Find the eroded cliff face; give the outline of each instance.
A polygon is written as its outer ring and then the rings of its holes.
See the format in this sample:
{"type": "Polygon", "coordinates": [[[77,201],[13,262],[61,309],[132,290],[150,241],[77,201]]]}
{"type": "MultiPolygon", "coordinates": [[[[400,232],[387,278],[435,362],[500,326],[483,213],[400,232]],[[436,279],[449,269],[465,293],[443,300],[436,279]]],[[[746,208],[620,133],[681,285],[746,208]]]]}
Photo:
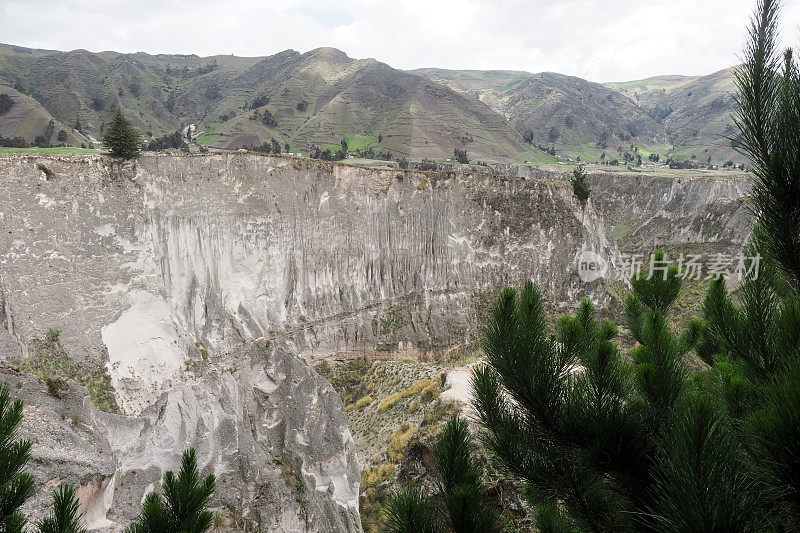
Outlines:
{"type": "MultiPolygon", "coordinates": [[[[84,490],[94,525],[121,525],[133,518],[143,497],[189,445],[197,448],[204,468],[217,474],[220,488],[214,504],[269,531],[358,531],[358,465],[341,400],[306,361],[322,357],[380,356],[425,357],[472,343],[480,336],[481,318],[499,288],[533,279],[556,306],[574,305],[585,295],[606,306],[610,300],[603,282],[581,283],[574,260],[583,249],[607,257],[618,251],[604,222],[633,205],[635,232],[663,224],[646,213],[652,207],[677,228],[689,219],[701,226],[691,234],[696,240],[722,238],[687,207],[677,211],[669,198],[692,198],[692,192],[655,192],[650,203],[640,201],[629,185],[597,187],[588,205],[577,202],[568,183],[554,174],[513,178],[462,172],[408,172],[248,154],[202,156],[145,156],[124,165],[105,157],[65,158],[1,157],[0,166],[0,362],[31,355],[32,339],[54,328],[71,356],[107,368],[116,398],[126,417],[97,412],[82,392],[66,403],[72,414],[52,418],[53,434],[68,440],[83,438],[97,445],[73,460],[59,438],[34,445],[34,456],[41,459],[40,483],[76,480],[84,490]],[[82,424],[63,428],[72,415],[82,424]]],[[[19,375],[20,393],[34,415],[57,408],[42,382],[19,375]]],[[[720,221],[738,204],[741,191],[731,189],[708,201],[720,221]]]]}
{"type": "Polygon", "coordinates": [[[68,353],[90,365],[106,365],[118,402],[127,417],[100,413],[78,392],[60,418],[43,382],[20,375],[19,391],[28,404],[26,420],[32,437],[45,419],[52,428],[45,447],[34,445],[38,478],[46,487],[68,479],[79,484],[92,526],[120,526],[134,517],[145,493],[155,488],[165,469],[175,468],[182,449],[196,446],[204,468],[217,474],[219,488],[214,504],[269,531],[354,531],[360,528],[357,511],[359,471],[341,400],[304,360],[324,355],[348,356],[365,352],[417,355],[468,343],[478,335],[477,310],[498,287],[534,278],[555,301],[574,300],[579,293],[605,299],[601,284],[581,285],[571,263],[580,249],[610,252],[600,217],[574,200],[565,184],[450,173],[439,174],[360,168],[291,159],[232,154],[201,157],[145,156],[124,165],[106,158],[0,157],[0,283],[4,360],[31,355],[31,339],[56,328],[68,353]],[[95,447],[61,445],[82,438],[95,447]]]}
{"type": "MultiPolygon", "coordinates": [[[[301,359],[293,354],[291,347],[259,339],[232,351],[237,367],[236,372],[204,372],[194,380],[177,383],[138,416],[126,417],[102,412],[91,404],[87,390],[73,383],[56,396],[37,378],[0,372],[0,378],[25,405],[21,436],[33,440],[31,471],[45,490],[66,482],[76,484],[88,528],[119,529],[137,517],[143,497],[152,490],[158,490],[164,471],[178,469],[182,451],[188,447],[195,448],[202,471],[216,475],[217,489],[210,506],[229,519],[232,527],[259,525],[263,531],[359,531],[358,500],[359,471],[356,454],[339,396],[301,359]]],[[[42,491],[26,505],[38,517],[49,505],[50,494],[42,491]]]]}
{"type": "MultiPolygon", "coordinates": [[[[592,188],[591,200],[596,213],[604,220],[610,239],[626,252],[649,252],[656,247],[677,248],[694,247],[698,250],[739,253],[750,236],[752,221],[747,204],[753,183],[750,175],[727,171],[688,170],[675,172],[668,169],[653,169],[622,171],[614,171],[615,167],[594,167],[589,169],[588,179],[592,188]]],[[[572,176],[571,172],[557,173],[527,166],[498,164],[482,170],[496,174],[527,179],[569,182],[572,176]]],[[[466,165],[448,164],[447,168],[454,171],[472,168],[466,165]]]]}
{"type": "Polygon", "coordinates": [[[237,344],[260,337],[290,336],[300,355],[313,356],[399,350],[412,355],[473,341],[477,337],[476,308],[499,287],[533,278],[555,302],[575,301],[582,293],[605,299],[601,285],[581,285],[572,261],[580,249],[609,250],[603,225],[590,206],[579,205],[565,184],[477,175],[402,172],[251,155],[216,155],[204,157],[147,156],[121,166],[106,158],[66,159],[3,158],[0,163],[4,189],[0,206],[3,228],[2,282],[18,340],[24,341],[55,327],[71,353],[107,363],[123,409],[134,415],[172,385],[192,375],[185,362],[203,348],[216,360],[237,344]]]}
{"type": "Polygon", "coordinates": [[[673,178],[626,174],[596,173],[588,177],[594,192],[595,206],[604,218],[612,238],[622,248],[628,251],[650,250],[657,247],[682,247],[698,245],[705,251],[715,250],[730,253],[739,253],[750,236],[752,221],[747,204],[753,181],[748,177],[719,178],[689,175],[673,178]]]}

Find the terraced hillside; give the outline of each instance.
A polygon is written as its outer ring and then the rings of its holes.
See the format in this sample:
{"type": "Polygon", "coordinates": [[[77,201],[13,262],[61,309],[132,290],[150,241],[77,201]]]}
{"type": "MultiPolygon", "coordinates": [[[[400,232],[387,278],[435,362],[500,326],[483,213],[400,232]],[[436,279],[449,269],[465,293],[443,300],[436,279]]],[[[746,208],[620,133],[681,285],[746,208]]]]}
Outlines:
{"type": "Polygon", "coordinates": [[[745,162],[731,145],[731,138],[736,131],[731,114],[734,107],[733,93],[735,92],[734,69],[730,68],[703,77],[662,77],[660,87],[656,79],[645,80],[623,84],[613,84],[624,94],[632,96],[643,110],[655,120],[663,125],[673,147],[670,153],[682,159],[693,159],[702,163],[721,163],[731,160],[737,163],[745,162]],[[670,78],[676,78],[670,83],[670,78]]]}
{"type": "Polygon", "coordinates": [[[465,150],[472,161],[548,164],[557,160],[540,149],[555,151],[556,157],[594,162],[647,160],[652,153],[702,165],[745,162],[730,145],[735,126],[731,117],[733,84],[732,68],[706,76],[663,76],[604,85],[561,74],[499,70],[481,71],[430,69],[403,72],[373,59],[353,59],[335,48],[319,48],[303,54],[290,49],[268,57],[125,54],[113,52],[91,53],[84,50],[61,52],[0,45],[0,92],[14,101],[10,109],[0,113],[0,137],[20,137],[28,143],[92,147],[99,138],[117,105],[149,139],[179,131],[200,145],[231,149],[257,147],[274,139],[283,151],[308,153],[314,148],[338,150],[344,138],[351,152],[371,158],[448,159],[456,148],[465,150]]]}
{"type": "Polygon", "coordinates": [[[414,72],[443,83],[485,103],[503,116],[522,134],[532,132],[534,144],[554,148],[559,155],[591,161],[599,160],[604,152],[608,159],[617,158],[622,160],[626,151],[634,156],[641,155],[646,162],[651,153],[658,153],[662,162],[669,157],[678,160],[694,161],[698,166],[721,165],[728,161],[739,164],[747,162],[732,148],[730,139],[735,129],[731,115],[734,89],[733,67],[704,77],[669,75],[616,83],[597,84],[578,78],[552,73],[533,74],[519,71],[465,71],[434,69],[419,69],[414,72]]]}
{"type": "Polygon", "coordinates": [[[646,153],[665,151],[668,144],[666,131],[632,101],[616,90],[578,78],[554,73],[530,73],[514,71],[457,71],[437,69],[421,69],[414,72],[457,88],[482,101],[507,118],[521,135],[531,131],[534,144],[554,148],[558,154],[589,161],[599,161],[604,153],[608,159],[618,158],[627,151],[631,152],[631,145],[644,149],[646,153]]]}
{"type": "Polygon", "coordinates": [[[0,93],[11,95],[15,105],[0,117],[0,136],[24,138],[28,143],[43,135],[50,144],[87,145],[99,138],[117,105],[148,138],[162,136],[192,125],[190,136],[203,145],[222,148],[258,146],[275,138],[284,149],[309,153],[312,147],[337,148],[345,138],[351,151],[371,149],[377,154],[418,159],[452,157],[454,148],[465,149],[471,159],[508,162],[553,161],[547,155],[523,143],[519,134],[486,106],[444,86],[371,59],[355,60],[336,49],[322,48],[303,54],[290,50],[268,57],[244,58],[229,56],[210,57],[163,55],[45,51],[0,44],[0,93]]]}

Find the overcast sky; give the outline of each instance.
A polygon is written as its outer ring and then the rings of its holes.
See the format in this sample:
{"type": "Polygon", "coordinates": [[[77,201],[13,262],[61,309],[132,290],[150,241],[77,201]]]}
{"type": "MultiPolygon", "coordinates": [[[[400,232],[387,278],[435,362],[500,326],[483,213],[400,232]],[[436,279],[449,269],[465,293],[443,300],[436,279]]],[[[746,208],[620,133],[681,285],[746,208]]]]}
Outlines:
{"type": "MultiPolygon", "coordinates": [[[[398,68],[437,67],[459,69],[515,69],[535,72],[554,71],[602,82],[637,79],[660,74],[708,74],[735,64],[755,0],[400,0],[393,2],[370,0],[349,0],[343,5],[323,1],[167,0],[0,0],[0,42],[49,49],[165,53],[228,54],[255,56],[269,55],[290,48],[303,52],[321,46],[334,46],[357,58],[372,57],[398,68]]],[[[797,45],[800,25],[800,0],[787,0],[783,13],[786,43],[797,45]]]]}

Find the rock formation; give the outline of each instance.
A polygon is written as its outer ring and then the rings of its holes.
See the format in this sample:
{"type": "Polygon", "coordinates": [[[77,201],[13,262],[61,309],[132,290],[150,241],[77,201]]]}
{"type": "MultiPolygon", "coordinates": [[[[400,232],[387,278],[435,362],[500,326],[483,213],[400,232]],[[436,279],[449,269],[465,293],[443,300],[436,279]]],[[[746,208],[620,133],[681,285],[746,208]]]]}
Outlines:
{"type": "MultiPolygon", "coordinates": [[[[136,518],[144,495],[159,488],[164,471],[178,469],[182,449],[195,447],[203,472],[215,474],[218,484],[211,506],[238,527],[258,524],[264,531],[359,531],[358,502],[359,467],[341,401],[331,387],[287,347],[260,338],[236,350],[236,370],[215,372],[176,385],[134,418],[102,412],[91,404],[87,389],[73,383],[55,395],[39,378],[4,373],[0,377],[25,404],[22,436],[34,441],[31,470],[44,491],[65,482],[77,485],[88,528],[118,528],[136,518]]],[[[49,495],[42,491],[27,505],[38,516],[48,504],[49,495]]]]}

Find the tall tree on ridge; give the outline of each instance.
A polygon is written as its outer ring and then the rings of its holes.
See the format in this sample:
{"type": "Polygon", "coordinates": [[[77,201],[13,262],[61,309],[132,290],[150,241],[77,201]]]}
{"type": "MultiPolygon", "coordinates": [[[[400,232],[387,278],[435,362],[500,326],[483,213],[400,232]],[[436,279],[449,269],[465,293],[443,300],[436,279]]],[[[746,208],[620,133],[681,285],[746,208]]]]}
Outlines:
{"type": "Polygon", "coordinates": [[[124,117],[120,108],[117,109],[111,122],[106,129],[103,138],[103,144],[110,149],[112,155],[116,157],[121,157],[125,159],[130,159],[135,157],[141,152],[141,137],[139,132],[134,129],[130,121],[124,117]]]}

